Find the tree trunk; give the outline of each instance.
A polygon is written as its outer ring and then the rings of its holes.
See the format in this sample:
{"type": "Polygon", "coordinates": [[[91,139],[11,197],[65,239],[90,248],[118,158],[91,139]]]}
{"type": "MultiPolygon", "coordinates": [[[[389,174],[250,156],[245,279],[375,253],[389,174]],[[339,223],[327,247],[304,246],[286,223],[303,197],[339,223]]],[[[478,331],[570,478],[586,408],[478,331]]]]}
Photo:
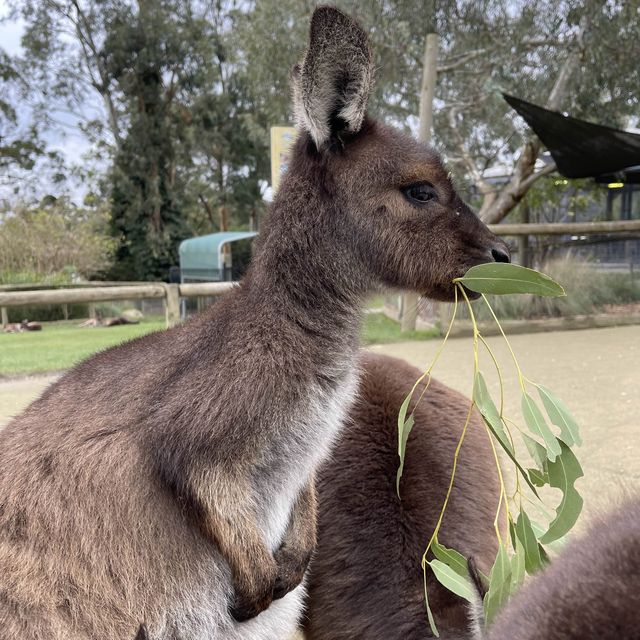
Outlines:
{"type": "MultiPolygon", "coordinates": [[[[548,165],[535,174],[535,164],[538,158],[542,145],[538,138],[532,135],[524,144],[510,180],[500,191],[497,195],[493,194],[489,197],[485,196],[479,215],[482,220],[488,224],[497,224],[509,214],[521,201],[529,190],[538,179],[555,171],[555,164],[548,165]]],[[[574,48],[570,52],[561,68],[547,101],[547,109],[558,110],[566,98],[570,80],[575,74],[579,65],[583,36],[589,24],[588,19],[582,19],[580,26],[580,30],[576,37],[574,48]]]]}
{"type": "MultiPolygon", "coordinates": [[[[423,71],[420,99],[420,115],[418,141],[428,143],[431,139],[431,134],[433,122],[433,103],[437,78],[437,68],[438,34],[429,32],[426,37],[423,71]]],[[[418,312],[419,296],[412,292],[408,292],[403,295],[401,323],[401,334],[415,331],[418,312]]]]}

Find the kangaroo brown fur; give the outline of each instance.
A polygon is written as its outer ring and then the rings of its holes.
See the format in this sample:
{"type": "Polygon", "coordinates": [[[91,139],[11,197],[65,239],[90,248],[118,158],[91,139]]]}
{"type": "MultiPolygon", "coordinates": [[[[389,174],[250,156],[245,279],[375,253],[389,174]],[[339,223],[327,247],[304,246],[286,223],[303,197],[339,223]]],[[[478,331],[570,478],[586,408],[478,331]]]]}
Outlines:
{"type": "Polygon", "coordinates": [[[635,498],[605,517],[598,518],[585,535],[571,542],[545,570],[531,579],[505,606],[489,630],[488,640],[532,640],[540,638],[547,640],[628,640],[640,637],[640,499],[635,498]]]}
{"type": "MultiPolygon", "coordinates": [[[[319,503],[318,545],[310,568],[305,629],[307,640],[417,640],[431,636],[424,603],[424,587],[421,558],[435,526],[446,495],[455,451],[469,408],[469,400],[434,380],[414,412],[415,424],[407,442],[405,465],[400,487],[401,501],[397,495],[398,441],[397,418],[400,406],[422,372],[402,361],[379,355],[364,355],[359,394],[330,459],[321,468],[317,486],[319,503]]],[[[487,574],[498,550],[493,523],[500,491],[494,468],[492,451],[480,418],[474,412],[461,451],[455,481],[439,537],[441,543],[475,559],[487,574]]],[[[431,575],[428,585],[429,600],[443,638],[472,637],[467,603],[442,587],[431,575]]]]}
{"type": "Polygon", "coordinates": [[[509,257],[505,247],[458,198],[438,155],[401,132],[363,117],[372,65],[366,37],[354,20],[326,6],[313,12],[308,51],[295,81],[301,129],[290,164],[262,230],[254,260],[241,285],[185,326],[146,336],[94,356],[67,373],[0,433],[0,625],[4,640],[121,639],[134,637],[143,622],[153,640],[188,639],[269,640],[288,636],[301,612],[302,588],[298,586],[314,544],[314,472],[330,450],[357,387],[361,308],[369,292],[387,284],[450,300],[454,279],[475,264],[509,257]]]}

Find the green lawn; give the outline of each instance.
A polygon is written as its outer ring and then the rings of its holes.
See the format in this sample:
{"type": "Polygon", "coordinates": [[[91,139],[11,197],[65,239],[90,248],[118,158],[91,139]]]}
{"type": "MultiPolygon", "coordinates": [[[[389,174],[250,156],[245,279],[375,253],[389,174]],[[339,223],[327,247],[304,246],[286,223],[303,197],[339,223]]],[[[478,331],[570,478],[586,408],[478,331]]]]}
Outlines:
{"type": "MultiPolygon", "coordinates": [[[[144,320],[138,325],[126,325],[107,328],[79,328],[76,321],[43,323],[43,331],[14,334],[0,333],[0,376],[7,375],[38,373],[66,369],[96,352],[147,333],[165,328],[164,319],[150,318],[144,320]]],[[[365,344],[387,343],[405,340],[425,339],[437,337],[437,331],[418,331],[408,334],[401,334],[399,324],[379,313],[371,313],[366,316],[363,338],[365,344]]]]}
{"type": "Polygon", "coordinates": [[[367,345],[382,343],[389,343],[412,340],[432,339],[440,336],[438,329],[420,330],[402,334],[400,330],[400,324],[381,313],[371,313],[366,315],[362,339],[363,343],[367,345]]]}
{"type": "Polygon", "coordinates": [[[143,320],[139,325],[125,325],[106,328],[80,328],[77,321],[43,323],[43,331],[12,334],[0,333],[0,376],[30,373],[36,373],[66,369],[96,352],[145,334],[165,327],[165,319],[152,318],[143,320]]]}

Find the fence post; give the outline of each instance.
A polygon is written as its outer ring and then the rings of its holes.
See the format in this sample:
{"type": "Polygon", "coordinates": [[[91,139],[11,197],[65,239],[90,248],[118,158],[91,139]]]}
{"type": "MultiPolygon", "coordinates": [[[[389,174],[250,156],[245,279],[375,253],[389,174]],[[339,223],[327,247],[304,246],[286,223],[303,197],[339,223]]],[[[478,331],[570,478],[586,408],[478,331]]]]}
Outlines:
{"type": "Polygon", "coordinates": [[[166,324],[168,328],[174,326],[180,322],[180,303],[179,284],[170,284],[165,285],[166,295],[165,302],[166,324]]]}
{"type": "Polygon", "coordinates": [[[7,308],[2,306],[1,311],[1,318],[2,326],[4,327],[9,324],[8,319],[8,315],[7,308]]]}

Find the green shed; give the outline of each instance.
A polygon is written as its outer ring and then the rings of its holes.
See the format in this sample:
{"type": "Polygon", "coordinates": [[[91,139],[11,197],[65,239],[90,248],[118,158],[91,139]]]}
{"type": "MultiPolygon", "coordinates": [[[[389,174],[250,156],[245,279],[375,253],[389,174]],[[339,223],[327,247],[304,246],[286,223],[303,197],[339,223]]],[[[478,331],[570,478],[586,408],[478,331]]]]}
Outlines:
{"type": "Polygon", "coordinates": [[[179,247],[180,269],[180,281],[185,282],[237,280],[242,276],[249,263],[251,255],[251,246],[257,232],[219,232],[182,241],[179,247]]]}

